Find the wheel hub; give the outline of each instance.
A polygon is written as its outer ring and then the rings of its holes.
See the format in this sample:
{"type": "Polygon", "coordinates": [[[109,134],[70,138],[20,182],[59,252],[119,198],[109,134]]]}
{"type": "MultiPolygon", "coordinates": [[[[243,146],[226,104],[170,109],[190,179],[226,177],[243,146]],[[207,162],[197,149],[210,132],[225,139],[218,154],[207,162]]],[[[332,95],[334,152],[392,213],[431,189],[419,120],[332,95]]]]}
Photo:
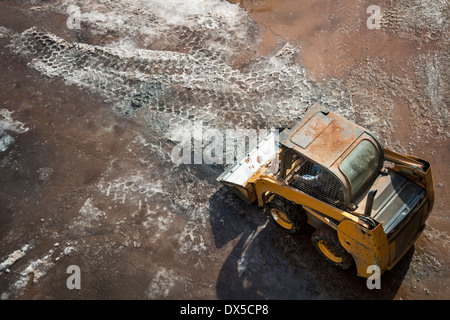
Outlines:
{"type": "Polygon", "coordinates": [[[272,218],[282,227],[288,230],[292,229],[293,228],[293,224],[291,220],[289,219],[285,213],[275,208],[272,208],[270,211],[272,218]]]}
{"type": "Polygon", "coordinates": [[[341,263],[343,260],[339,253],[336,252],[336,249],[327,242],[323,240],[321,240],[318,242],[318,246],[320,250],[327,258],[336,263],[341,263]]]}

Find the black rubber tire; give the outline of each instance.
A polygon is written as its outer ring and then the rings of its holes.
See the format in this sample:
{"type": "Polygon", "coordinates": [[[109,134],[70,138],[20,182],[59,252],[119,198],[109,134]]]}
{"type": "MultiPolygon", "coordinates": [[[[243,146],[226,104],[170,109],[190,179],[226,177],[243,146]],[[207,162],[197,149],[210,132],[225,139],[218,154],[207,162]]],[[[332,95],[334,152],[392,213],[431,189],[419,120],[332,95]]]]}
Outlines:
{"type": "Polygon", "coordinates": [[[337,268],[345,270],[350,268],[353,264],[353,257],[342,246],[339,241],[338,236],[336,231],[327,225],[324,225],[315,230],[312,236],[312,241],[313,245],[322,257],[337,268]],[[335,257],[331,258],[324,252],[329,249],[328,255],[332,254],[335,257]],[[324,246],[328,247],[324,251],[324,246]]]}
{"type": "Polygon", "coordinates": [[[301,206],[290,201],[278,195],[271,195],[265,205],[264,210],[268,216],[269,216],[273,223],[283,230],[293,235],[300,233],[302,229],[306,222],[306,215],[304,211],[301,206]],[[274,208],[284,214],[292,225],[292,227],[290,228],[283,227],[280,223],[275,220],[272,211],[274,208]]]}

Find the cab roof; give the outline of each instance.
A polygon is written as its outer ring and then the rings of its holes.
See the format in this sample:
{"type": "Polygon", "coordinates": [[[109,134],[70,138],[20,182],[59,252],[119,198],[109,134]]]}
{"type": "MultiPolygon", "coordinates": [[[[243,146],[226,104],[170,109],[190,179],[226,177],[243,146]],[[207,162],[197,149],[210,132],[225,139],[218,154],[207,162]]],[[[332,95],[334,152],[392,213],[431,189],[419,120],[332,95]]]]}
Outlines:
{"type": "Polygon", "coordinates": [[[287,148],[292,149],[322,166],[329,168],[366,130],[362,127],[318,105],[310,107],[304,117],[291,128],[283,131],[280,135],[280,143],[287,148]]]}

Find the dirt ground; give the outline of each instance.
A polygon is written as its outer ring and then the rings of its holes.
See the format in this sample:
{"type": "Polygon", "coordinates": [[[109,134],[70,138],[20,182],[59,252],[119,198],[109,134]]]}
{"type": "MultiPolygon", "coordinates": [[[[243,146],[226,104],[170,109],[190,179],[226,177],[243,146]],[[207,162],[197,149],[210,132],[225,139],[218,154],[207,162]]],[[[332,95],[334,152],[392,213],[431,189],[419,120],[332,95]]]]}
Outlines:
{"type": "Polygon", "coordinates": [[[449,98],[449,1],[254,0],[232,1],[209,0],[97,1],[35,1],[0,1],[0,296],[5,299],[450,299],[450,225],[447,198],[450,189],[449,98]],[[372,130],[386,147],[431,161],[437,199],[426,228],[414,246],[394,269],[383,274],[380,289],[368,290],[365,279],[356,276],[355,267],[342,272],[324,262],[313,249],[310,239],[312,227],[295,237],[285,234],[269,222],[260,209],[246,204],[215,182],[224,165],[176,164],[171,158],[176,133],[200,123],[206,128],[266,128],[286,126],[316,101],[372,130]],[[77,265],[81,272],[81,289],[67,289],[68,266],[77,265]],[[380,29],[368,28],[368,6],[377,5],[381,10],[380,29]],[[73,26],[79,17],[80,28],[73,26]]]}

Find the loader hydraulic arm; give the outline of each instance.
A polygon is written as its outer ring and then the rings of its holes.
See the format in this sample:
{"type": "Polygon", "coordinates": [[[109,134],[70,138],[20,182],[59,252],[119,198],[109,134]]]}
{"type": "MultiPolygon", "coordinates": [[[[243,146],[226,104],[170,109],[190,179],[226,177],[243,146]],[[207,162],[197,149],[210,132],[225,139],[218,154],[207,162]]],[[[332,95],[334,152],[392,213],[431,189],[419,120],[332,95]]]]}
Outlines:
{"type": "Polygon", "coordinates": [[[426,189],[427,197],[429,201],[429,212],[432,208],[434,203],[434,184],[433,180],[431,167],[429,163],[421,159],[411,156],[401,155],[389,149],[385,149],[384,155],[386,160],[393,162],[396,166],[392,170],[398,172],[402,175],[412,180],[419,185],[426,189]]]}
{"type": "Polygon", "coordinates": [[[423,171],[425,166],[424,164],[411,158],[397,153],[391,150],[385,148],[384,152],[384,156],[386,160],[391,161],[394,163],[410,167],[421,170],[423,171]]]}

